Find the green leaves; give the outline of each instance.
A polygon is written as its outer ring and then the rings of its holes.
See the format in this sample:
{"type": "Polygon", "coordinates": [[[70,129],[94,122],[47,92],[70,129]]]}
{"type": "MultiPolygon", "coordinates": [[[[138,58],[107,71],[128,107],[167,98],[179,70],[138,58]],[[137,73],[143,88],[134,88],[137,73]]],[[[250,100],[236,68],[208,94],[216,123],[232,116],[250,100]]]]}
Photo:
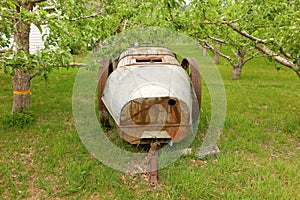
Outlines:
{"type": "MultiPolygon", "coordinates": [[[[280,0],[275,3],[273,1],[251,0],[240,1],[230,0],[208,0],[206,1],[192,1],[189,8],[185,9],[186,15],[184,20],[192,22],[190,27],[185,25],[184,30],[196,39],[210,43],[212,47],[217,48],[219,41],[224,41],[226,45],[225,52],[231,51],[238,52],[239,48],[251,50],[249,56],[258,55],[257,43],[263,41],[263,49],[258,50],[274,59],[276,54],[281,59],[274,60],[290,68],[294,68],[290,65],[299,65],[300,50],[300,4],[296,3],[297,1],[280,0]]],[[[295,67],[299,70],[298,66],[295,67]]]]}
{"type": "Polygon", "coordinates": [[[23,113],[13,113],[15,114],[5,116],[2,121],[4,127],[7,128],[15,127],[24,128],[30,126],[34,121],[34,116],[32,112],[28,111],[27,111],[23,113]]]}
{"type": "Polygon", "coordinates": [[[6,3],[8,6],[9,7],[13,9],[16,9],[17,6],[19,6],[18,2],[13,0],[7,0],[6,3]]]}
{"type": "Polygon", "coordinates": [[[4,72],[9,74],[12,75],[14,74],[13,67],[11,66],[7,66],[4,68],[4,72]]]}
{"type": "Polygon", "coordinates": [[[224,19],[228,21],[236,20],[235,27],[239,30],[244,30],[255,37],[268,40],[274,37],[274,42],[268,42],[269,48],[280,55],[282,49],[288,53],[292,59],[299,58],[300,43],[299,39],[300,29],[300,5],[294,1],[280,0],[276,4],[272,1],[250,0],[243,1],[225,0],[192,1],[186,8],[184,0],[156,0],[144,1],[142,5],[138,0],[127,1],[123,0],[109,1],[68,0],[48,1],[38,3],[39,9],[28,10],[26,6],[20,6],[16,0],[9,0],[2,4],[0,22],[0,47],[8,46],[7,40],[2,35],[11,35],[18,30],[14,20],[21,20],[24,25],[34,23],[42,34],[42,26],[46,24],[49,30],[46,36],[42,36],[45,42],[45,49],[35,55],[19,52],[10,52],[0,60],[0,65],[9,73],[13,70],[9,67],[21,68],[34,73],[35,69],[48,72],[50,67],[67,66],[71,58],[71,53],[76,54],[86,51],[88,47],[92,48],[109,37],[128,29],[144,26],[156,26],[181,31],[192,36],[198,40],[206,39],[215,45],[219,45],[212,37],[225,41],[229,51],[236,51],[243,46],[254,47],[255,43],[222,24],[224,19]],[[101,10],[102,14],[93,15],[101,10]]]}

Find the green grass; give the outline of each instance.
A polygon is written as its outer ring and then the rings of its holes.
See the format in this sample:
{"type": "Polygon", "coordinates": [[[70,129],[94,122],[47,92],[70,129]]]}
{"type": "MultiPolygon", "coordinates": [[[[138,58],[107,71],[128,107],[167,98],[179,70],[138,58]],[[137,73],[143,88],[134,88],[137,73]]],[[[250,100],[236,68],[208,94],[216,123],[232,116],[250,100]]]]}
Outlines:
{"type": "MultiPolygon", "coordinates": [[[[31,126],[22,128],[6,128],[0,123],[0,199],[154,199],[300,199],[300,106],[299,102],[300,94],[300,81],[292,71],[284,70],[276,71],[274,66],[263,59],[252,61],[246,65],[240,80],[234,80],[230,78],[231,68],[221,62],[219,68],[224,80],[227,98],[227,112],[225,125],[219,143],[219,147],[222,151],[217,160],[200,161],[191,156],[184,156],[160,171],[160,179],[161,185],[154,189],[149,188],[146,182],[138,175],[130,176],[114,170],[93,159],[81,142],[77,134],[72,117],[72,91],[77,69],[52,71],[47,82],[37,77],[32,83],[31,109],[36,119],[31,126]]],[[[12,99],[11,80],[9,76],[0,71],[0,121],[10,114],[12,99]]],[[[201,122],[202,128],[192,146],[194,151],[201,143],[201,135],[205,133],[210,115],[210,98],[207,90],[204,86],[201,122]]],[[[127,146],[120,139],[116,144],[127,146]]],[[[119,137],[111,137],[117,140],[119,137]]]]}

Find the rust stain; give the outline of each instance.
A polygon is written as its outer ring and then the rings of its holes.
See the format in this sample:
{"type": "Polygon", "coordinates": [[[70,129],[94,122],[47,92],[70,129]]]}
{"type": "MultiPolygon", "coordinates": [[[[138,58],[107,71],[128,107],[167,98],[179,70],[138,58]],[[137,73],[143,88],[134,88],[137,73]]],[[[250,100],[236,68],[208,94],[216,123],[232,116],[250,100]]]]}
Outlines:
{"type": "MultiPolygon", "coordinates": [[[[122,108],[120,126],[121,130],[119,132],[120,136],[130,143],[133,144],[147,143],[151,141],[141,141],[141,137],[145,131],[166,131],[174,142],[178,142],[187,136],[190,132],[191,125],[189,124],[190,120],[190,114],[187,105],[183,102],[175,98],[165,97],[157,97],[153,98],[142,98],[133,100],[129,102],[122,108]],[[154,106],[158,104],[159,106],[154,106]]],[[[168,140],[161,139],[165,142],[168,140]]],[[[161,138],[154,138],[159,140],[161,138]]]]}

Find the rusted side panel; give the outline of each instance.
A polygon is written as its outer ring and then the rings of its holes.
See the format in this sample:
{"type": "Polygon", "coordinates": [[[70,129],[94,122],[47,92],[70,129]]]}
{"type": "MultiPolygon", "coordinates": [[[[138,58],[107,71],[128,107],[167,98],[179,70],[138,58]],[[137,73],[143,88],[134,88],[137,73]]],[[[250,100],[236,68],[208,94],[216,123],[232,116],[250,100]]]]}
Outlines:
{"type": "Polygon", "coordinates": [[[98,104],[99,116],[101,123],[107,126],[109,126],[109,112],[108,112],[106,107],[101,98],[102,98],[104,91],[105,85],[109,75],[111,73],[112,69],[110,69],[111,63],[112,62],[108,59],[104,59],[102,60],[101,61],[101,66],[103,66],[99,69],[98,80],[98,104]]]}
{"type": "Polygon", "coordinates": [[[182,101],[175,98],[167,97],[159,97],[155,98],[141,98],[129,101],[122,109],[121,114],[120,132],[120,136],[132,144],[147,143],[151,140],[141,140],[142,133],[151,131],[155,133],[156,130],[157,134],[152,137],[159,139],[159,132],[166,131],[172,139],[173,142],[178,142],[180,141],[189,135],[191,126],[190,123],[190,115],[188,107],[185,102],[182,101]]]}
{"type": "Polygon", "coordinates": [[[199,105],[200,107],[201,103],[201,78],[199,70],[199,68],[198,64],[196,60],[192,58],[187,59],[189,60],[191,72],[191,77],[193,85],[197,98],[199,105]]]}
{"type": "Polygon", "coordinates": [[[199,66],[197,62],[194,58],[184,58],[182,61],[181,66],[186,70],[187,70],[189,65],[190,67],[190,75],[192,82],[197,98],[199,105],[201,105],[201,78],[199,70],[199,66]]]}
{"type": "Polygon", "coordinates": [[[179,142],[185,138],[190,134],[191,129],[191,125],[183,125],[163,126],[159,125],[157,126],[150,127],[140,126],[122,126],[118,128],[119,130],[118,132],[121,138],[132,144],[149,144],[151,141],[156,140],[160,141],[162,143],[167,143],[169,140],[169,138],[165,138],[153,137],[152,140],[148,138],[146,139],[142,138],[143,131],[144,132],[146,132],[150,130],[158,133],[162,131],[164,131],[168,132],[168,133],[171,138],[173,142],[179,142]]]}
{"type": "Polygon", "coordinates": [[[192,107],[193,107],[192,111],[192,115],[193,121],[198,119],[199,117],[201,102],[201,96],[202,92],[201,83],[201,78],[197,61],[193,58],[184,58],[182,61],[181,66],[186,70],[190,69],[190,76],[193,86],[196,96],[192,95],[192,107]]]}

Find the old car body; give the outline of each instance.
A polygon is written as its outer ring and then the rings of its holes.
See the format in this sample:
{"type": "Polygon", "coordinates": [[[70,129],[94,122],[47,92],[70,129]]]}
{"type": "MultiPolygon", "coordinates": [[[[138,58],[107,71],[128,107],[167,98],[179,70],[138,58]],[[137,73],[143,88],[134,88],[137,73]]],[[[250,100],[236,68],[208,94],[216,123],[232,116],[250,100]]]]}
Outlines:
{"type": "Polygon", "coordinates": [[[115,61],[105,60],[102,61],[102,67],[99,72],[98,93],[99,113],[102,124],[109,124],[109,116],[111,116],[115,122],[120,137],[132,144],[148,144],[156,140],[162,143],[175,142],[179,142],[188,136],[192,130],[192,123],[198,116],[201,99],[201,86],[200,75],[196,59],[184,58],[180,64],[175,53],[165,47],[148,47],[131,47],[124,51],[115,61]]]}

